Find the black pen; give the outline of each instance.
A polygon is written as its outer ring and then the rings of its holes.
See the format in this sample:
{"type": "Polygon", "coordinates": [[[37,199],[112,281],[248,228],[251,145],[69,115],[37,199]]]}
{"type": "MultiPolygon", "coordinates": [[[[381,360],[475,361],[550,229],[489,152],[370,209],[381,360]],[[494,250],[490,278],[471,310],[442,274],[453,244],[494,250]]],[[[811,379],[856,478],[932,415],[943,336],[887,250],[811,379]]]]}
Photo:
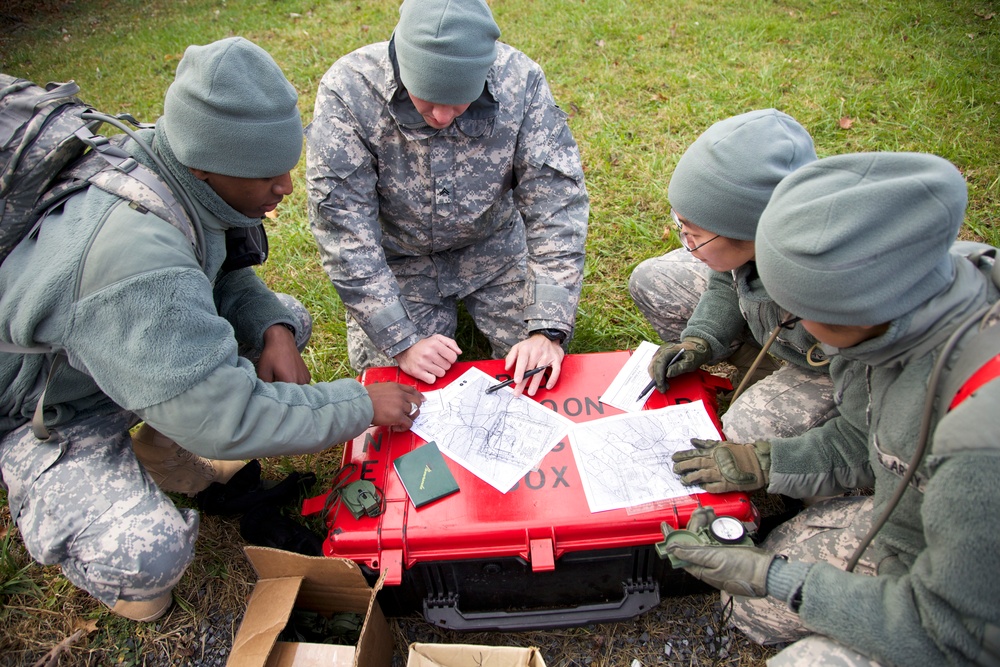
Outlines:
{"type": "MultiPolygon", "coordinates": [[[[514,384],[515,380],[512,378],[489,387],[484,393],[488,394],[492,393],[500,389],[514,384]]],[[[529,370],[524,373],[523,379],[526,379],[534,375],[544,371],[550,367],[547,365],[529,370]]]]}
{"type": "MultiPolygon", "coordinates": [[[[646,386],[639,395],[635,401],[640,401],[657,385],[655,379],[652,379],[646,386]]],[[[667,365],[669,367],[679,360],[685,350],[681,350],[675,355],[667,365]]],[[[669,382],[667,386],[669,387],[669,382]]]]}

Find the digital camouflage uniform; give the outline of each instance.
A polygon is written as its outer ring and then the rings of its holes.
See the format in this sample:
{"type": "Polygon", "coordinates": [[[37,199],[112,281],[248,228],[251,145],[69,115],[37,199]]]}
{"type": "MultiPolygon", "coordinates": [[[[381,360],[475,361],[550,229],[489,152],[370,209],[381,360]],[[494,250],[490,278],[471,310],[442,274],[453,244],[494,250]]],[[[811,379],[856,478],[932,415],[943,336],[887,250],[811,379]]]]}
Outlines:
{"type": "Polygon", "coordinates": [[[880,667],[880,663],[863,656],[845,645],[822,636],[812,635],[795,643],[767,661],[768,667],[816,667],[821,665],[825,667],[880,667]]]}
{"type": "MultiPolygon", "coordinates": [[[[776,324],[788,317],[768,296],[757,277],[751,274],[752,264],[745,265],[730,273],[716,272],[682,248],[641,262],[630,276],[629,290],[637,306],[665,342],[678,341],[687,336],[702,338],[709,343],[715,361],[726,360],[738,369],[741,377],[746,373],[776,324]]],[[[760,439],[795,436],[826,421],[837,413],[831,380],[826,366],[810,366],[805,355],[816,341],[799,326],[781,332],[768,351],[786,364],[767,356],[751,379],[751,383],[722,416],[723,430],[729,441],[748,443],[760,439]]],[[[824,360],[823,352],[817,349],[811,354],[814,360],[824,360]]]]}
{"type": "Polygon", "coordinates": [[[637,307],[664,342],[680,340],[681,333],[686,327],[702,294],[706,291],[712,268],[684,249],[680,248],[643,261],[632,272],[629,279],[630,294],[637,307]]]}
{"type": "Polygon", "coordinates": [[[555,104],[541,68],[518,50],[498,42],[496,60],[487,77],[485,93],[448,127],[439,131],[426,125],[399,82],[390,42],[369,45],[339,59],[323,77],[317,95],[313,120],[306,132],[310,221],[326,270],[347,309],[349,356],[355,370],[396,363],[391,358],[433,333],[454,337],[457,302],[461,299],[499,357],[535,329],[554,328],[572,333],[581,285],[589,205],[578,149],[562,112],[555,104]]]}

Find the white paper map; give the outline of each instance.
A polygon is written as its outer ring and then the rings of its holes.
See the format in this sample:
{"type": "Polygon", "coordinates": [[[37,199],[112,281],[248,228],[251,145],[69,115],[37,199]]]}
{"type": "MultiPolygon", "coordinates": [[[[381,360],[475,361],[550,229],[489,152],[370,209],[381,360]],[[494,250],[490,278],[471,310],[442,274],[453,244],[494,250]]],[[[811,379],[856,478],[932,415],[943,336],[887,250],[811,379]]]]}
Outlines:
{"type": "Polygon", "coordinates": [[[640,395],[650,382],[648,367],[659,346],[648,341],[643,341],[632,354],[606,390],[600,397],[601,402],[627,412],[637,412],[642,410],[649,397],[656,389],[651,390],[640,398],[640,395]]]}
{"type": "Polygon", "coordinates": [[[426,441],[435,441],[442,452],[503,493],[507,492],[528,472],[537,466],[544,457],[566,434],[573,422],[524,395],[515,396],[510,386],[488,395],[485,389],[498,382],[495,378],[476,368],[471,368],[445,388],[439,391],[423,404],[411,430],[426,441]]]}
{"type": "Polygon", "coordinates": [[[684,486],[672,469],[671,453],[691,448],[690,438],[718,439],[720,435],[701,400],[660,409],[612,416],[575,425],[570,432],[570,441],[591,512],[596,512],[631,507],[660,500],[701,493],[702,489],[684,486]]]}

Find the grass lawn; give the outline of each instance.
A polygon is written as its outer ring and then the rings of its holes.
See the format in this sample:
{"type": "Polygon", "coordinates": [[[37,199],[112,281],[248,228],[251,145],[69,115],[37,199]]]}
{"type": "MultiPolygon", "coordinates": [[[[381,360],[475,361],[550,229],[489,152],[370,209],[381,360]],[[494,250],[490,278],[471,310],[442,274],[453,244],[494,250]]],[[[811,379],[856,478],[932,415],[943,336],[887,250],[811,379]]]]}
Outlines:
{"type": "MultiPolygon", "coordinates": [[[[677,240],[663,232],[670,224],[666,190],[673,167],[685,148],[714,121],[755,108],[775,107],[792,115],[812,133],[820,157],[856,151],[918,151],[938,154],[954,162],[968,180],[969,206],[963,237],[1000,245],[1000,22],[992,0],[491,0],[502,38],[540,63],[580,145],[592,204],[585,281],[572,353],[633,348],[641,341],[658,339],[630,301],[626,286],[631,269],[644,259],[677,247],[677,240]]],[[[86,101],[109,113],[128,111],[149,122],[161,113],[163,96],[186,46],[241,34],[271,52],[297,89],[304,121],[310,120],[316,87],[325,70],[340,56],[367,43],[388,39],[398,16],[398,0],[35,0],[9,0],[0,11],[0,70],[40,82],[76,79],[86,101]]],[[[195,563],[177,590],[179,604],[165,624],[144,627],[114,617],[63,579],[57,568],[35,566],[25,553],[4,502],[0,503],[0,664],[31,664],[80,628],[84,636],[59,664],[141,664],[146,654],[166,661],[145,664],[198,664],[197,634],[204,623],[222,624],[222,635],[235,631],[252,575],[239,552],[240,539],[231,522],[205,518],[195,563]]],[[[261,274],[273,289],[296,295],[313,313],[316,328],[305,358],[316,381],[354,375],[347,364],[343,307],[321,268],[305,211],[304,159],[294,173],[296,192],[283,203],[269,229],[272,253],[261,274]]],[[[275,478],[293,470],[313,470],[327,483],[340,462],[337,449],[321,455],[268,460],[264,472],[275,478]]],[[[471,357],[484,354],[483,344],[466,321],[459,332],[459,343],[471,357]]],[[[591,667],[628,665],[633,656],[597,657],[591,667]]],[[[754,664],[764,654],[749,650],[725,664],[754,664]]]]}

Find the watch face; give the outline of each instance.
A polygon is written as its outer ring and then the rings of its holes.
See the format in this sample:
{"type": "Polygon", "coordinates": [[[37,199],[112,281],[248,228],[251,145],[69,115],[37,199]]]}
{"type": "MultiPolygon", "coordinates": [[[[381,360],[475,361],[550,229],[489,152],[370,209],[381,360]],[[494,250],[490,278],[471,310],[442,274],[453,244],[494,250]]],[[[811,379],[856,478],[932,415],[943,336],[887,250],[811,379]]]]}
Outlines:
{"type": "Polygon", "coordinates": [[[746,533],[745,528],[741,522],[733,517],[723,516],[715,519],[710,525],[710,529],[712,536],[720,542],[729,544],[738,542],[742,540],[746,533]]]}
{"type": "Polygon", "coordinates": [[[539,329],[530,332],[530,335],[540,334],[552,341],[562,343],[566,338],[566,333],[556,329],[546,328],[548,329],[539,329]]]}

